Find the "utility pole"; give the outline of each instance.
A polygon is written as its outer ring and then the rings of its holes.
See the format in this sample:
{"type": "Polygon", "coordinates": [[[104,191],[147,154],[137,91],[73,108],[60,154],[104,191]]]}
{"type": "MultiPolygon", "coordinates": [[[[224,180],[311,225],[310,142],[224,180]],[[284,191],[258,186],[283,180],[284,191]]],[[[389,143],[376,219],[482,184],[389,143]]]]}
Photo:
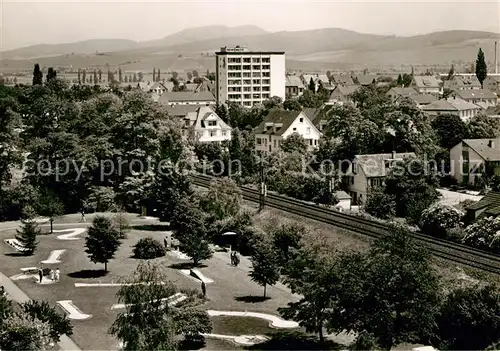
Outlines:
{"type": "Polygon", "coordinates": [[[260,186],[259,208],[259,212],[263,210],[265,206],[265,196],[267,195],[267,191],[265,181],[264,159],[262,151],[261,150],[260,155],[260,181],[261,179],[260,186]]]}

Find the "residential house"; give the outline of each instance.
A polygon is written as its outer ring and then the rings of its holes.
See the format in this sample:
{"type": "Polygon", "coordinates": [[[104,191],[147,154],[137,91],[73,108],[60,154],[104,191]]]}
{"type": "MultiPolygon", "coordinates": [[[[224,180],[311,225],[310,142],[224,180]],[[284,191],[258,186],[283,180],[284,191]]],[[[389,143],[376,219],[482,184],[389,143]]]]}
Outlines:
{"type": "Polygon", "coordinates": [[[167,91],[160,96],[158,102],[164,105],[170,106],[175,105],[203,105],[207,106],[215,103],[215,98],[213,94],[209,92],[202,92],[198,93],[190,92],[173,92],[167,91]]]}
{"type": "Polygon", "coordinates": [[[302,81],[306,88],[309,88],[310,83],[311,79],[312,79],[315,84],[315,91],[319,90],[319,85],[322,84],[325,88],[329,86],[330,86],[330,81],[326,74],[303,74],[301,78],[302,78],[302,81]]]}
{"type": "Polygon", "coordinates": [[[272,152],[280,149],[281,142],[292,134],[297,133],[304,138],[310,151],[314,150],[318,145],[319,140],[322,134],[303,111],[287,111],[276,109],[272,109],[261,124],[254,129],[256,140],[256,151],[272,152]]]}
{"type": "Polygon", "coordinates": [[[426,94],[433,94],[437,95],[442,93],[441,86],[441,81],[435,77],[431,76],[414,76],[411,85],[411,87],[415,88],[419,93],[426,94]]]}
{"type": "Polygon", "coordinates": [[[417,105],[417,107],[421,108],[430,104],[438,100],[438,99],[439,98],[434,95],[428,94],[418,94],[407,97],[417,105]]]}
{"type": "Polygon", "coordinates": [[[459,116],[462,120],[466,121],[476,116],[482,109],[481,107],[472,103],[464,101],[465,100],[451,98],[446,100],[438,100],[431,103],[422,107],[422,110],[427,113],[430,117],[434,117],[440,115],[447,114],[451,114],[459,116]]]}
{"type": "Polygon", "coordinates": [[[477,202],[473,204],[466,209],[466,217],[465,222],[470,223],[477,219],[481,216],[491,217],[497,217],[500,213],[500,192],[490,191],[483,198],[477,202]]]}
{"type": "Polygon", "coordinates": [[[325,103],[328,105],[338,104],[342,104],[346,102],[352,102],[351,95],[352,94],[359,88],[359,86],[353,85],[347,86],[337,85],[330,95],[329,101],[325,103]]]}
{"type": "Polygon", "coordinates": [[[456,97],[468,102],[476,104],[484,108],[485,109],[491,106],[496,106],[498,101],[498,96],[490,90],[482,89],[476,89],[472,90],[457,90],[450,94],[454,97],[456,97]]]}
{"type": "Polygon", "coordinates": [[[470,184],[474,185],[486,170],[490,170],[495,174],[500,175],[500,138],[495,139],[465,139],[450,149],[450,173],[459,183],[470,184]]]}
{"type": "Polygon", "coordinates": [[[171,106],[166,106],[166,110],[169,116],[181,119],[184,119],[185,117],[188,113],[197,111],[200,106],[198,105],[173,105],[171,106]]]}
{"type": "Polygon", "coordinates": [[[490,91],[500,94],[500,75],[488,75],[483,82],[483,88],[490,91]]]}
{"type": "Polygon", "coordinates": [[[186,83],[185,85],[184,83],[185,89],[185,91],[192,92],[196,92],[197,88],[198,88],[199,84],[195,83],[186,83]]]}
{"type": "Polygon", "coordinates": [[[188,130],[192,130],[196,138],[199,142],[219,142],[231,140],[231,127],[226,124],[216,113],[210,106],[201,106],[196,109],[196,111],[188,112],[184,118],[184,135],[187,135],[188,130]]]}
{"type": "Polygon", "coordinates": [[[303,111],[309,119],[320,132],[323,132],[323,129],[326,127],[327,123],[325,112],[326,108],[322,107],[324,108],[304,108],[303,111]]]}
{"type": "Polygon", "coordinates": [[[396,161],[400,161],[409,158],[415,157],[415,153],[398,153],[394,152],[392,153],[359,155],[355,155],[354,159],[352,163],[352,168],[350,173],[347,177],[349,194],[351,195],[354,204],[364,205],[371,188],[376,187],[383,186],[385,178],[396,161]]]}
{"type": "Polygon", "coordinates": [[[376,83],[376,80],[377,76],[375,75],[371,75],[367,74],[365,75],[361,75],[355,76],[355,78],[353,80],[362,86],[368,86],[376,83]]]}
{"type": "Polygon", "coordinates": [[[444,89],[455,90],[470,90],[481,89],[481,85],[479,81],[475,75],[466,75],[468,76],[460,75],[455,75],[450,79],[445,80],[443,84],[444,89]]]}
{"type": "Polygon", "coordinates": [[[413,95],[418,95],[418,93],[414,88],[408,87],[392,87],[386,94],[390,97],[392,102],[394,103],[401,99],[402,98],[409,97],[413,95]]]}
{"type": "MultiPolygon", "coordinates": [[[[159,96],[160,96],[167,91],[172,91],[172,89],[169,90],[163,82],[154,82],[150,87],[150,92],[157,94],[159,96]]],[[[170,83],[173,85],[173,83],[169,82],[170,83]]]]}
{"type": "Polygon", "coordinates": [[[285,93],[287,97],[292,98],[302,95],[304,91],[305,87],[303,83],[300,78],[300,77],[293,75],[286,75],[286,80],[285,93]]]}
{"type": "Polygon", "coordinates": [[[330,77],[333,84],[337,86],[339,85],[344,86],[350,86],[355,85],[355,84],[351,76],[349,75],[337,74],[339,75],[331,75],[330,77]]]}
{"type": "Polygon", "coordinates": [[[500,118],[500,105],[496,105],[498,106],[492,106],[488,107],[485,111],[486,115],[493,118],[500,118]]]}

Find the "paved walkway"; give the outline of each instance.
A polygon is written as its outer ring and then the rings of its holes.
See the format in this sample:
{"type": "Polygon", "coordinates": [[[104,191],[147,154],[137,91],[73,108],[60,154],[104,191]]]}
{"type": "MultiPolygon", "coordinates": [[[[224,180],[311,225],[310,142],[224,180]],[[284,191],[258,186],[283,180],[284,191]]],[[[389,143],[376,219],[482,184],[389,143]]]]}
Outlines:
{"type": "MultiPolygon", "coordinates": [[[[7,277],[4,274],[0,272],[0,285],[4,287],[6,292],[11,299],[19,303],[27,302],[31,299],[18,287],[7,277]]],[[[62,350],[68,351],[72,350],[79,351],[81,350],[67,335],[62,335],[58,344],[62,350]]]]}

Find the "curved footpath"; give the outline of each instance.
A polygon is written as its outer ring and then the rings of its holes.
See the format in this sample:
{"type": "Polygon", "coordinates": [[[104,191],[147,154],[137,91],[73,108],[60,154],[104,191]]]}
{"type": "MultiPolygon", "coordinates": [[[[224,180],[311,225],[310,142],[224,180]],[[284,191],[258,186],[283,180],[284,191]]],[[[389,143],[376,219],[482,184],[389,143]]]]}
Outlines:
{"type": "MultiPolygon", "coordinates": [[[[2,273],[0,271],[0,285],[4,287],[6,292],[11,299],[19,303],[27,302],[31,300],[24,292],[7,277],[2,273]]],[[[73,340],[66,335],[62,335],[58,344],[62,350],[69,351],[80,351],[81,349],[75,344],[73,340]]]]}

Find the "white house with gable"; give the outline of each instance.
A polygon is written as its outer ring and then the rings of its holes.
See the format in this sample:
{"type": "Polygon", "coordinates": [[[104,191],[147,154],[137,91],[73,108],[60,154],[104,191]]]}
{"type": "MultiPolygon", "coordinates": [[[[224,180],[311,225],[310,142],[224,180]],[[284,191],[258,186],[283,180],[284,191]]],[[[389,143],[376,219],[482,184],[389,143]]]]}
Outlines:
{"type": "Polygon", "coordinates": [[[281,142],[294,133],[301,135],[305,140],[310,151],[318,147],[319,141],[322,134],[315,126],[303,111],[289,111],[272,109],[261,124],[255,128],[256,148],[257,151],[272,152],[280,149],[281,142]]]}
{"type": "Polygon", "coordinates": [[[219,142],[231,140],[231,127],[220,118],[210,106],[202,106],[195,110],[197,111],[188,112],[184,118],[185,136],[187,130],[192,129],[197,140],[201,142],[219,142]]]}

